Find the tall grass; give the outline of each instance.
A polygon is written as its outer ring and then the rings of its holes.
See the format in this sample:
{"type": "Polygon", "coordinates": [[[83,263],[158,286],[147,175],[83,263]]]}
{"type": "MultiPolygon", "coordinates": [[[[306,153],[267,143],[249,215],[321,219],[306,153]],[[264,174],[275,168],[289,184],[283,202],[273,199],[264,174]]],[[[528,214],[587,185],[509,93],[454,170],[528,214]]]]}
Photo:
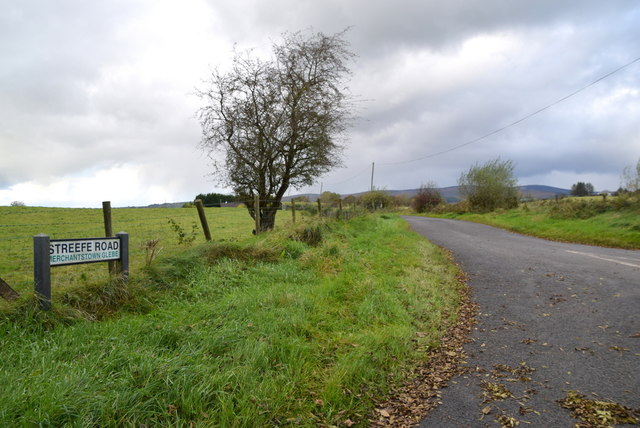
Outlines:
{"type": "Polygon", "coordinates": [[[159,261],[151,267],[146,282],[132,292],[144,294],[151,304],[145,313],[124,312],[100,323],[80,318],[74,320],[62,304],[47,314],[27,307],[0,320],[0,426],[87,426],[219,426],[228,427],[341,425],[349,421],[365,427],[374,400],[382,398],[393,384],[402,381],[404,370],[424,357],[416,350],[437,345],[446,325],[453,320],[458,299],[456,271],[439,249],[410,232],[403,220],[388,215],[363,217],[347,222],[305,224],[249,239],[246,243],[209,243],[159,261]],[[313,246],[303,241],[306,229],[314,230],[313,246]]]}
{"type": "Polygon", "coordinates": [[[640,249],[640,196],[623,195],[616,197],[567,198],[556,200],[536,201],[521,204],[518,208],[510,210],[499,210],[491,213],[481,214],[467,212],[461,204],[454,207],[442,207],[434,213],[428,214],[451,218],[473,221],[504,228],[517,232],[548,239],[596,245],[634,249],[640,249]]]}

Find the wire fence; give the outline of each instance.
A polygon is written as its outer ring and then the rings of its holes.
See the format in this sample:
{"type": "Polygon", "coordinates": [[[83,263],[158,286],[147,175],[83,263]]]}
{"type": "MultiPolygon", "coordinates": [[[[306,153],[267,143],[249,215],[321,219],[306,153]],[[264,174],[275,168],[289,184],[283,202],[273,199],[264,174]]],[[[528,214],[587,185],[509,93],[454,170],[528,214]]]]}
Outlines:
{"type": "MultiPolygon", "coordinates": [[[[93,238],[105,236],[103,209],[72,208],[0,207],[0,277],[20,294],[33,293],[33,236],[42,233],[53,239],[93,238]]],[[[113,232],[128,232],[130,239],[130,271],[133,276],[145,267],[149,261],[150,251],[155,250],[154,255],[166,256],[178,253],[191,245],[204,242],[205,238],[197,210],[193,207],[183,208],[115,208],[111,210],[113,232]]],[[[204,208],[205,216],[213,241],[239,241],[250,239],[255,226],[254,219],[249,215],[243,203],[225,207],[212,206],[204,208]]],[[[290,223],[305,216],[318,216],[319,211],[323,217],[349,219],[354,215],[357,207],[335,201],[330,204],[319,204],[315,202],[284,202],[278,206],[280,213],[276,217],[276,226],[290,223]]],[[[52,268],[51,283],[53,292],[108,277],[107,263],[92,263],[52,268]]],[[[274,200],[261,200],[261,204],[274,200]]],[[[4,301],[0,299],[0,305],[5,305],[4,301]]]]}
{"type": "MultiPolygon", "coordinates": [[[[97,237],[106,236],[102,209],[35,208],[27,207],[0,207],[0,277],[19,293],[31,292],[33,288],[33,236],[41,233],[49,235],[51,239],[63,239],[97,237]]],[[[149,249],[148,242],[157,240],[156,252],[162,255],[174,254],[191,245],[205,240],[196,210],[192,208],[113,208],[112,213],[113,232],[126,231],[130,237],[130,269],[133,275],[145,266],[149,249]]],[[[214,240],[237,240],[251,235],[252,220],[245,209],[229,208],[207,208],[205,212],[214,240]]],[[[96,277],[108,276],[107,266],[103,263],[58,267],[52,270],[52,288],[59,290],[96,277]]]]}

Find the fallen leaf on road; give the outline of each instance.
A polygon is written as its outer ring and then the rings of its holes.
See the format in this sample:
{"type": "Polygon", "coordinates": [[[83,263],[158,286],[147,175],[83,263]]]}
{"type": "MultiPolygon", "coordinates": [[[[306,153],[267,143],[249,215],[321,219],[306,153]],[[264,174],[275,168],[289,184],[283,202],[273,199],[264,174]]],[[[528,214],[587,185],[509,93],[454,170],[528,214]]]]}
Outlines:
{"type": "Polygon", "coordinates": [[[625,352],[631,351],[627,348],[625,348],[615,345],[613,345],[608,348],[611,351],[625,352]]]}
{"type": "Polygon", "coordinates": [[[521,415],[525,415],[529,413],[534,413],[538,415],[541,413],[529,407],[524,406],[520,406],[519,411],[519,412],[521,415]]]}
{"type": "Polygon", "coordinates": [[[483,395],[485,398],[484,402],[489,402],[495,400],[503,400],[509,398],[513,396],[512,394],[504,385],[497,383],[485,381],[481,381],[481,386],[484,390],[483,395]]]}
{"type": "Polygon", "coordinates": [[[585,395],[574,391],[568,391],[567,396],[563,399],[558,401],[562,407],[572,411],[573,416],[585,422],[589,426],[599,427],[623,424],[640,424],[640,409],[634,409],[612,402],[587,399],[585,395]]]}
{"type": "Polygon", "coordinates": [[[511,428],[516,426],[519,425],[519,421],[512,417],[503,414],[501,415],[496,415],[496,419],[502,426],[503,427],[507,428],[511,428]]]}
{"type": "Polygon", "coordinates": [[[388,411],[384,409],[381,409],[377,411],[382,415],[382,416],[387,418],[390,417],[390,413],[388,411]]]}

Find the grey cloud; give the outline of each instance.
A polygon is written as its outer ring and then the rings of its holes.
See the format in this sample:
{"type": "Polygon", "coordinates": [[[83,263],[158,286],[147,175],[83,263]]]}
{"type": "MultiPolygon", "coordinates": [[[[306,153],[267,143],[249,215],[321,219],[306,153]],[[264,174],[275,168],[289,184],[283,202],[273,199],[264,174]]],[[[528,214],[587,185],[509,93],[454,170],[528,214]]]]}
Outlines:
{"type": "Polygon", "coordinates": [[[533,2],[515,2],[508,0],[494,0],[470,2],[466,0],[450,0],[445,2],[437,0],[415,0],[385,1],[356,0],[347,2],[336,0],[321,2],[310,0],[301,1],[281,0],[267,3],[254,0],[248,8],[245,3],[241,6],[231,3],[224,6],[211,2],[213,8],[221,8],[231,19],[227,20],[225,30],[239,42],[260,34],[260,30],[272,35],[272,29],[295,30],[311,27],[321,31],[334,32],[353,26],[352,42],[360,55],[376,57],[386,52],[403,47],[414,48],[427,46],[432,49],[444,49],[455,46],[473,34],[537,27],[545,28],[562,24],[589,24],[617,19],[621,22],[631,14],[637,13],[637,3],[632,0],[620,1],[614,7],[609,3],[596,0],[573,0],[560,2],[553,0],[541,0],[533,2]]]}
{"type": "Polygon", "coordinates": [[[178,144],[184,148],[184,139],[190,139],[187,151],[192,152],[192,145],[198,138],[197,125],[191,117],[192,112],[172,111],[171,107],[189,95],[147,80],[149,76],[139,75],[134,79],[106,79],[114,66],[125,66],[136,58],[139,40],[128,38],[136,27],[136,19],[144,12],[139,4],[128,2],[90,3],[79,1],[43,2],[26,1],[4,6],[0,19],[0,54],[3,58],[3,66],[0,70],[0,169],[2,173],[2,188],[28,180],[44,182],[56,177],[81,173],[97,166],[107,167],[124,162],[163,161],[162,149],[178,144]]]}
{"type": "MultiPolygon", "coordinates": [[[[552,170],[615,175],[640,154],[640,126],[635,119],[640,112],[638,64],[558,106],[490,138],[443,155],[405,164],[385,165],[381,163],[415,159],[454,147],[505,125],[573,91],[634,57],[640,38],[640,5],[632,0],[614,2],[541,0],[534,2],[450,0],[346,1],[251,0],[234,2],[208,1],[222,38],[264,51],[283,32],[309,29],[331,33],[353,26],[346,35],[358,55],[351,84],[362,119],[352,130],[345,156],[345,167],[322,178],[326,183],[343,181],[377,161],[376,186],[407,188],[435,179],[441,185],[454,185],[459,173],[472,164],[500,156],[514,160],[521,176],[540,176],[552,170]],[[496,57],[464,70],[455,60],[466,42],[474,36],[494,36],[521,43],[516,49],[497,52],[496,57]],[[626,87],[637,91],[606,103],[606,98],[626,87]],[[598,101],[606,106],[596,112],[598,101]]],[[[0,189],[23,181],[71,175],[127,162],[143,166],[142,180],[170,183],[181,193],[214,187],[206,179],[207,162],[196,150],[200,129],[189,110],[189,88],[181,92],[167,82],[149,79],[136,70],[127,78],[109,79],[114,67],[128,67],[148,45],[144,27],[138,26],[151,4],[123,1],[94,3],[75,0],[48,2],[29,0],[5,5],[0,20],[0,94],[0,189]],[[189,163],[195,158],[203,162],[197,167],[189,163]]],[[[370,178],[366,171],[334,191],[359,191],[368,188],[370,178]]],[[[201,53],[213,66],[227,59],[215,55],[230,56],[230,52],[201,53]]]]}

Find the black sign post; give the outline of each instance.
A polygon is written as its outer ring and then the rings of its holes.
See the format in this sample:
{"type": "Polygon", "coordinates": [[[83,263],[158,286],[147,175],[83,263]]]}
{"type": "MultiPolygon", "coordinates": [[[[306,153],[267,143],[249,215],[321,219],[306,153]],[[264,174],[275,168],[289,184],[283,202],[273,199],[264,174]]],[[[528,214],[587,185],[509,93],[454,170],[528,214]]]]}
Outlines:
{"type": "Polygon", "coordinates": [[[51,287],[50,272],[51,268],[49,255],[50,249],[50,239],[48,235],[43,234],[39,234],[34,237],[34,284],[36,297],[39,301],[41,310],[49,310],[51,307],[51,287]]]}
{"type": "Polygon", "coordinates": [[[120,239],[120,257],[116,263],[116,273],[121,275],[124,281],[127,281],[129,276],[129,234],[125,232],[117,232],[116,237],[120,239]]]}

